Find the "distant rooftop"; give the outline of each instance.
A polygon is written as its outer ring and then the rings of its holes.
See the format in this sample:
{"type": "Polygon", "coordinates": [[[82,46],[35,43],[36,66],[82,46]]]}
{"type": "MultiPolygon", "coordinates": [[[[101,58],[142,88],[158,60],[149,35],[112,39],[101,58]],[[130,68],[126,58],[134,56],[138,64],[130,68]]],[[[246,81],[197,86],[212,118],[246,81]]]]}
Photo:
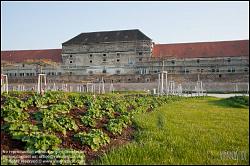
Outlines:
{"type": "Polygon", "coordinates": [[[61,50],[62,49],[46,49],[42,50],[21,50],[5,51],[1,51],[1,61],[4,61],[16,63],[24,62],[30,60],[40,60],[45,59],[53,61],[53,62],[62,63],[61,50]]]}
{"type": "Polygon", "coordinates": [[[197,58],[222,57],[226,57],[249,56],[249,40],[236,40],[234,41],[227,41],[207,42],[187,43],[165,44],[155,44],[153,48],[153,57],[159,57],[180,58],[197,58]]]}
{"type": "Polygon", "coordinates": [[[94,32],[82,33],[71,39],[61,44],[64,45],[79,44],[98,43],[107,42],[126,41],[147,40],[152,40],[139,30],[137,29],[133,29],[131,30],[124,30],[112,31],[108,31],[94,32]]]}

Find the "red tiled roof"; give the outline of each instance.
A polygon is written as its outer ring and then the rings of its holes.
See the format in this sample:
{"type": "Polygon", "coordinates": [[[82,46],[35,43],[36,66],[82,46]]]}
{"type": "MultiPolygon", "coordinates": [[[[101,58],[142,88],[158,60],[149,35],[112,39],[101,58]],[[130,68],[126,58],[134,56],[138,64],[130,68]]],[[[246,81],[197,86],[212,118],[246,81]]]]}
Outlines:
{"type": "Polygon", "coordinates": [[[48,60],[48,59],[54,62],[62,63],[61,51],[63,50],[59,49],[47,49],[45,50],[21,50],[5,51],[1,51],[1,61],[5,61],[18,63],[27,61],[28,60],[40,60],[44,59],[48,60]]]}
{"type": "Polygon", "coordinates": [[[188,43],[166,44],[155,44],[153,48],[153,57],[164,57],[185,58],[195,58],[216,57],[226,57],[245,56],[249,56],[249,40],[240,40],[236,41],[230,41],[210,42],[188,43]]]}

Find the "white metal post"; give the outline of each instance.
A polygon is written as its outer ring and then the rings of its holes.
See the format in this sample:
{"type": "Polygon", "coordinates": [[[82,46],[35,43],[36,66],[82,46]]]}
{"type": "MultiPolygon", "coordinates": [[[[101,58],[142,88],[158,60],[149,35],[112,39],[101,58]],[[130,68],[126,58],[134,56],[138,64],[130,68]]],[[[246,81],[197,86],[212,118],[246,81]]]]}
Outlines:
{"type": "Polygon", "coordinates": [[[161,95],[163,95],[163,91],[164,87],[163,85],[164,81],[164,74],[162,70],[161,77],[161,95]]]}
{"type": "Polygon", "coordinates": [[[157,88],[158,92],[158,97],[160,93],[160,74],[158,74],[158,90],[157,88]]]}

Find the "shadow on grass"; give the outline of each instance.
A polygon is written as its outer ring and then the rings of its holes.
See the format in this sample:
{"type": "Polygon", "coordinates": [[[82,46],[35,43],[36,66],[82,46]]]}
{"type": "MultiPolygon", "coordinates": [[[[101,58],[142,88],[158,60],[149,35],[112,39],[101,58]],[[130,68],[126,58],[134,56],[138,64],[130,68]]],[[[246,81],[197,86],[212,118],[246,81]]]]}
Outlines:
{"type": "Polygon", "coordinates": [[[219,100],[213,101],[209,101],[209,103],[216,105],[225,107],[240,108],[249,108],[249,97],[247,96],[236,96],[232,97],[219,100]]]}

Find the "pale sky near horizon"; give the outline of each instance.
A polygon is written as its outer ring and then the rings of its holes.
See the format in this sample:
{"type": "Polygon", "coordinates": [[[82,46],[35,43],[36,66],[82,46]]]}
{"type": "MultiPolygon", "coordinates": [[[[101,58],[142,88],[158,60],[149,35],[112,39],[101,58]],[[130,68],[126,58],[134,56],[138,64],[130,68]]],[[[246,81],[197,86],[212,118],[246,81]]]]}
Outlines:
{"type": "Polygon", "coordinates": [[[18,2],[8,2],[1,1],[1,50],[15,50],[38,49],[61,48],[61,44],[81,33],[87,32],[132,29],[139,29],[149,37],[156,43],[175,43],[196,42],[213,41],[236,40],[249,39],[249,2],[179,2],[117,2],[102,2],[98,1],[94,2],[18,2]]]}

